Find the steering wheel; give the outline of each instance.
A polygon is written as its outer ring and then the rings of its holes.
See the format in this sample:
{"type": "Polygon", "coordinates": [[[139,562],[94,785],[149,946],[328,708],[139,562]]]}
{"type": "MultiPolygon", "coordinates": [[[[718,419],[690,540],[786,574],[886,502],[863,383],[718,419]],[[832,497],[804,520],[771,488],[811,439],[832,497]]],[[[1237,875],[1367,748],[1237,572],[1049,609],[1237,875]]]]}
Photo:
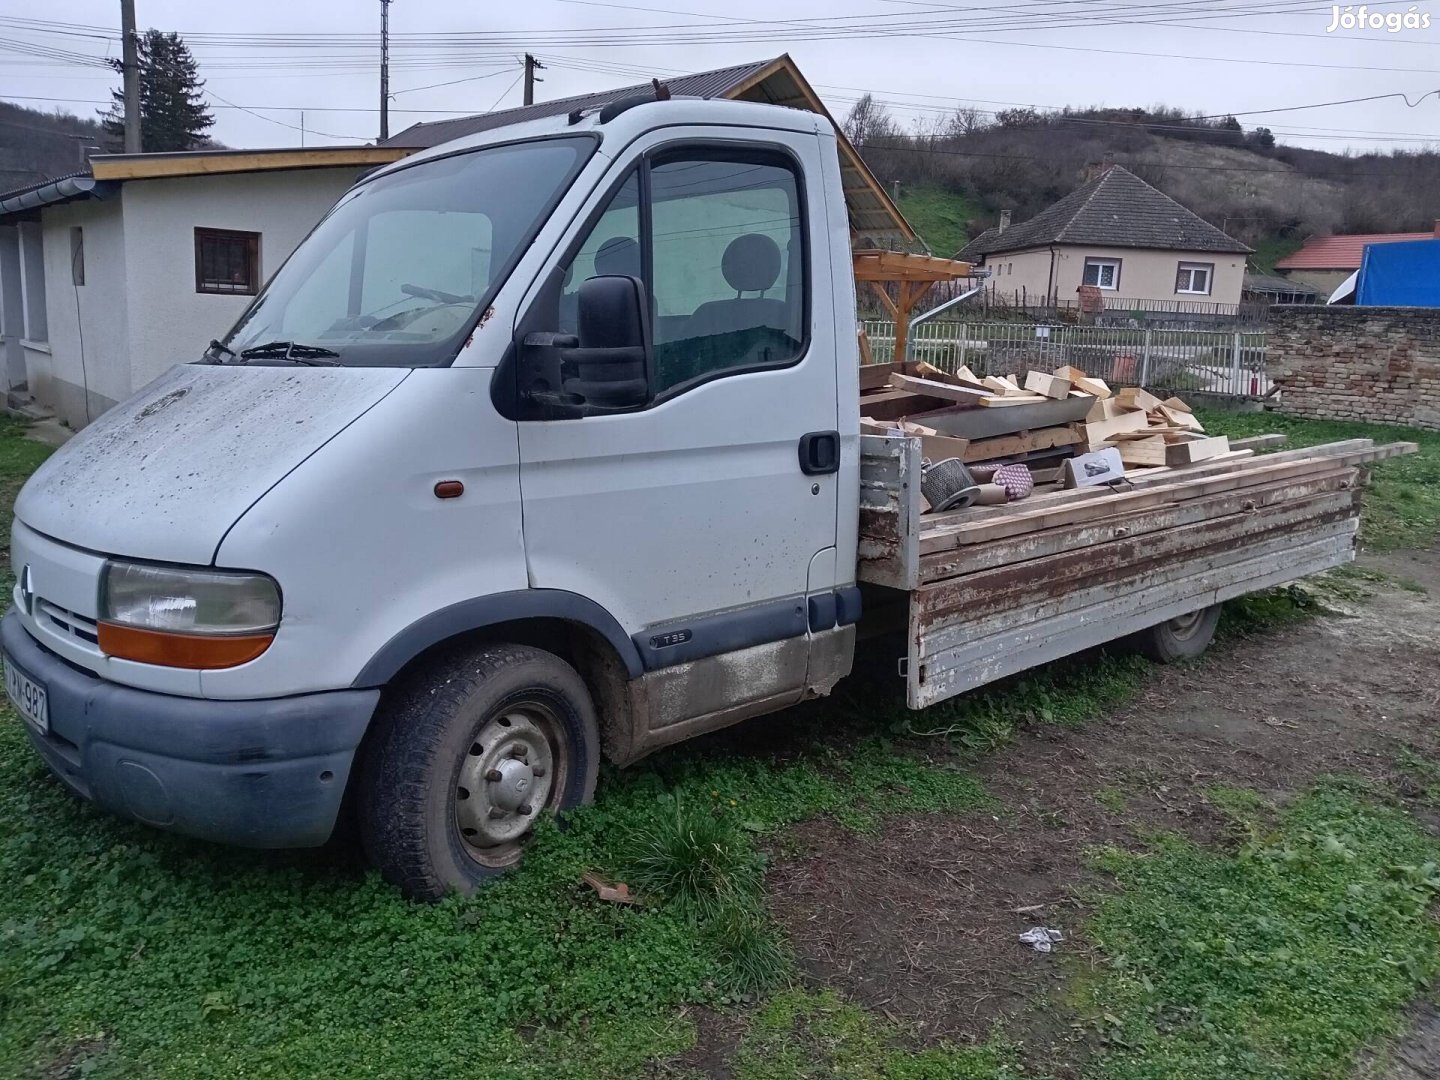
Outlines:
{"type": "Polygon", "coordinates": [[[463,296],[412,284],[407,283],[400,285],[400,292],[410,296],[432,300],[437,302],[450,304],[473,303],[475,299],[473,296],[463,296]]]}

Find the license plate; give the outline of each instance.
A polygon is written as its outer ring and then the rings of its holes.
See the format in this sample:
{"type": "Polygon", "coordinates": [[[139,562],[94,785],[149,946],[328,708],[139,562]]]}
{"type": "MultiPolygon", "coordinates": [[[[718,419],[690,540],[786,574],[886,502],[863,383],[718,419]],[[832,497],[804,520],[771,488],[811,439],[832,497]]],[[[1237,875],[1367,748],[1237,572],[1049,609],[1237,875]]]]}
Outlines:
{"type": "Polygon", "coordinates": [[[6,693],[21,716],[41,733],[48,733],[48,706],[46,689],[19,669],[7,655],[2,659],[6,693]]]}

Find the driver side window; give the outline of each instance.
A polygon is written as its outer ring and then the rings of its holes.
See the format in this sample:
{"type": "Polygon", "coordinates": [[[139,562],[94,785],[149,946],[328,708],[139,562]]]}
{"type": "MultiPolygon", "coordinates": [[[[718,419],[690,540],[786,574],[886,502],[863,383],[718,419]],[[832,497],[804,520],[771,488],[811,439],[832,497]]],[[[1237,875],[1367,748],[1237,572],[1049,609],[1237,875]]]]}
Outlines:
{"type": "Polygon", "coordinates": [[[579,287],[589,277],[618,275],[640,278],[647,293],[653,352],[650,386],[651,400],[679,386],[724,374],[792,364],[801,357],[807,336],[807,266],[798,169],[789,157],[772,151],[700,147],[665,153],[640,166],[617,188],[562,272],[559,293],[540,307],[558,302],[558,311],[542,322],[564,334],[578,334],[579,287]]]}
{"type": "Polygon", "coordinates": [[[643,278],[640,238],[639,187],[638,172],[632,172],[618,190],[565,270],[559,301],[559,331],[574,335],[578,330],[578,292],[583,281],[592,276],[622,275],[643,278]]]}

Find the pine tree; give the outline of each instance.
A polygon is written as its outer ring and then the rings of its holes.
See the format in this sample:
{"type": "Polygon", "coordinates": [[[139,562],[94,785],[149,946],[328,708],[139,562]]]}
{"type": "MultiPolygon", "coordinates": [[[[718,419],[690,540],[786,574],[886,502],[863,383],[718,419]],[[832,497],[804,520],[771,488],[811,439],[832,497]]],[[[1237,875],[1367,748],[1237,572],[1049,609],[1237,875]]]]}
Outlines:
{"type": "MultiPolygon", "coordinates": [[[[209,141],[206,133],[214,124],[214,117],[206,110],[202,95],[204,81],[199,78],[197,63],[178,34],[149,29],[137,42],[142,148],[146,153],[191,150],[204,146],[209,141]]],[[[106,134],[123,146],[124,126],[123,90],[112,91],[113,105],[103,116],[106,134]]],[[[123,72],[121,61],[110,61],[117,71],[123,72]]]]}

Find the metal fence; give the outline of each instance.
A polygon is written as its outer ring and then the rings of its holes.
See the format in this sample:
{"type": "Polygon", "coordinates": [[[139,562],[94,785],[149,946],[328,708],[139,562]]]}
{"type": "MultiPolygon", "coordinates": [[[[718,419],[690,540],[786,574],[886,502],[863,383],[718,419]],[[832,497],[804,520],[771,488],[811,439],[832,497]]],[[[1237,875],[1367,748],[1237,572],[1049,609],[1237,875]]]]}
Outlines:
{"type": "MultiPolygon", "coordinates": [[[[979,375],[1024,375],[1029,368],[1049,372],[1064,365],[1074,366],[1115,386],[1138,385],[1179,393],[1200,392],[1237,397],[1257,397],[1267,395],[1272,387],[1266,373],[1266,333],[1234,330],[1152,329],[1054,324],[937,321],[912,325],[910,358],[953,373],[962,365],[979,375]]],[[[894,323],[874,319],[864,323],[875,363],[894,360],[894,323]]]]}

